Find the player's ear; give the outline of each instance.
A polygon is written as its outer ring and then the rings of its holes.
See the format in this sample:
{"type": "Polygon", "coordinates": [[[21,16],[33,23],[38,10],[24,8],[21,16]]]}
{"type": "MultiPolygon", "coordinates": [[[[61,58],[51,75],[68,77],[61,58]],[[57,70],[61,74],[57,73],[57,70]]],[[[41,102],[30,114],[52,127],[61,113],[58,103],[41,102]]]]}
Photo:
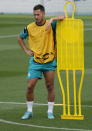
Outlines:
{"type": "Polygon", "coordinates": [[[45,11],[44,13],[44,18],[45,16],[45,11]]]}
{"type": "Polygon", "coordinates": [[[45,12],[43,11],[42,12],[42,13],[45,17],[45,12]]]}
{"type": "Polygon", "coordinates": [[[42,17],[45,17],[45,12],[42,12],[42,17]]]}

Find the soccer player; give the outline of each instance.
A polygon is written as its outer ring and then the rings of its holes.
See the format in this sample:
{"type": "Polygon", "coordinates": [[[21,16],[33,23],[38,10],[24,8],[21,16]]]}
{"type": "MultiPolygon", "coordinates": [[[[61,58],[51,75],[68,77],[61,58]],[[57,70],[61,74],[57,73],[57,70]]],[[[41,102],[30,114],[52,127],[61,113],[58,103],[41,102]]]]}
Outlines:
{"type": "Polygon", "coordinates": [[[50,19],[49,21],[47,20],[45,20],[45,7],[39,4],[33,8],[33,11],[35,22],[34,22],[30,24],[25,27],[23,32],[21,32],[18,38],[18,41],[20,45],[23,49],[26,54],[30,56],[31,56],[29,63],[28,74],[27,93],[26,92],[27,106],[27,112],[23,115],[21,119],[25,120],[26,119],[30,119],[28,118],[33,117],[32,106],[33,108],[34,96],[34,88],[38,80],[42,78],[42,73],[44,76],[48,93],[48,119],[54,119],[53,109],[55,96],[54,89],[54,77],[55,71],[57,64],[55,58],[55,35],[56,21],[54,20],[63,20],[64,18],[64,16],[55,17],[50,19]],[[28,37],[29,48],[27,48],[24,39],[25,39],[28,37]]]}

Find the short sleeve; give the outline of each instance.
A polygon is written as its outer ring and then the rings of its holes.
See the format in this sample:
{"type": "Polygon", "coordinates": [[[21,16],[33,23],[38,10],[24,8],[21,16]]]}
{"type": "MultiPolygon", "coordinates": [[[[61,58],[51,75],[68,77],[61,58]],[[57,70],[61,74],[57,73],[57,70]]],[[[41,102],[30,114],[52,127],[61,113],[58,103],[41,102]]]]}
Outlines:
{"type": "Polygon", "coordinates": [[[56,25],[57,21],[56,20],[51,23],[53,31],[56,32],[56,25]]]}
{"type": "Polygon", "coordinates": [[[28,36],[28,32],[27,27],[25,27],[23,32],[20,33],[20,36],[22,39],[26,39],[28,36]]]}

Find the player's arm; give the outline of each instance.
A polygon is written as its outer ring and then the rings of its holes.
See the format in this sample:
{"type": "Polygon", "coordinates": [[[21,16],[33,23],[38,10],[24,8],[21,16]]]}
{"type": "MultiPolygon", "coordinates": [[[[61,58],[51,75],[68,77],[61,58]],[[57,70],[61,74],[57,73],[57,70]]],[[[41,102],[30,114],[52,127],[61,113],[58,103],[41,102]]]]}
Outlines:
{"type": "Polygon", "coordinates": [[[27,48],[25,43],[24,40],[25,39],[27,38],[28,34],[27,28],[25,26],[24,31],[23,33],[22,31],[18,37],[18,42],[23,50],[24,50],[24,52],[30,56],[34,55],[33,54],[33,51],[32,51],[27,48]]]}
{"type": "Polygon", "coordinates": [[[66,17],[63,15],[61,16],[54,17],[49,20],[47,24],[46,29],[47,31],[49,28],[51,23],[56,20],[56,21],[61,20],[62,20],[66,17]]]}

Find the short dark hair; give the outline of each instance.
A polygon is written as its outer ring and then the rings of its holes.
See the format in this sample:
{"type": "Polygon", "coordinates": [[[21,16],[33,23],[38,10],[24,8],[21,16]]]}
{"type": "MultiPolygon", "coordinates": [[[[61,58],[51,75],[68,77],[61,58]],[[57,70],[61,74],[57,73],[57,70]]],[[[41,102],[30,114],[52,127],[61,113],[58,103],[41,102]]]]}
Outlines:
{"type": "Polygon", "coordinates": [[[33,9],[34,10],[39,10],[39,9],[44,12],[45,12],[45,9],[43,5],[39,4],[37,5],[35,5],[33,9]]]}

